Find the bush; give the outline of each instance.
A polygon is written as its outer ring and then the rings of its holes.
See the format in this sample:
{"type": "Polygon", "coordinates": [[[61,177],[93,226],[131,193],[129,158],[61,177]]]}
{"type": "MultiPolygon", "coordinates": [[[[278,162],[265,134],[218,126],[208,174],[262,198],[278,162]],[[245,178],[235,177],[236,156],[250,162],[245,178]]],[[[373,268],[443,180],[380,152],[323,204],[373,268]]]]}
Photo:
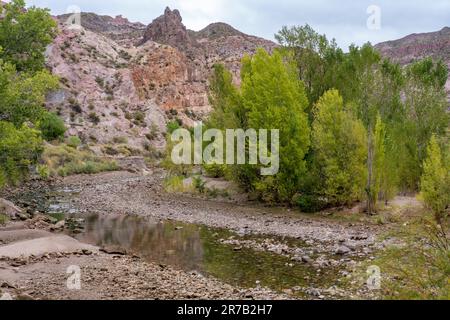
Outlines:
{"type": "Polygon", "coordinates": [[[96,83],[100,86],[99,87],[103,88],[105,86],[105,82],[104,79],[98,76],[95,79],[96,83]]]}
{"type": "Polygon", "coordinates": [[[50,176],[50,171],[47,165],[41,165],[39,164],[36,169],[37,172],[40,178],[44,180],[48,179],[50,176]]]}
{"type": "Polygon", "coordinates": [[[128,142],[128,141],[127,137],[123,136],[118,136],[113,138],[113,143],[118,144],[127,144],[128,142]]]}
{"type": "Polygon", "coordinates": [[[58,139],[63,137],[65,132],[66,132],[66,128],[64,123],[62,119],[58,117],[55,113],[46,112],[41,118],[38,122],[38,127],[41,132],[44,139],[50,141],[58,139]]]}
{"type": "Polygon", "coordinates": [[[206,186],[206,182],[200,177],[194,177],[193,180],[193,186],[198,192],[202,194],[205,193],[206,189],[205,184],[206,186]]]}
{"type": "Polygon", "coordinates": [[[183,182],[184,178],[181,176],[169,176],[164,182],[164,186],[166,191],[169,192],[184,192],[184,186],[183,182]]]}
{"type": "Polygon", "coordinates": [[[75,149],[78,148],[81,144],[82,143],[79,137],[75,136],[70,136],[67,140],[67,144],[70,148],[71,147],[75,149]]]}
{"type": "Polygon", "coordinates": [[[310,195],[302,195],[297,197],[295,201],[300,210],[305,213],[314,213],[319,212],[325,209],[327,205],[326,201],[320,199],[319,197],[310,195]]]}
{"type": "Polygon", "coordinates": [[[30,128],[25,125],[18,129],[11,123],[0,121],[0,187],[6,184],[15,184],[24,178],[29,172],[29,167],[37,162],[42,152],[42,140],[39,131],[30,128]]]}
{"type": "Polygon", "coordinates": [[[120,152],[116,149],[113,147],[109,145],[107,145],[103,148],[103,152],[108,155],[113,156],[115,156],[119,154],[120,152]]]}
{"type": "Polygon", "coordinates": [[[158,137],[158,135],[159,129],[157,125],[153,123],[150,128],[150,132],[146,134],[146,138],[151,141],[152,141],[158,137]]]}
{"type": "Polygon", "coordinates": [[[92,174],[101,172],[118,170],[118,166],[116,162],[108,159],[104,159],[93,154],[91,151],[87,150],[80,151],[63,144],[59,146],[47,146],[42,156],[43,162],[49,169],[50,176],[66,176],[76,174],[92,174]]]}
{"type": "Polygon", "coordinates": [[[169,134],[171,134],[175,131],[181,127],[178,121],[170,121],[167,125],[167,130],[169,134]]]}
{"type": "Polygon", "coordinates": [[[5,225],[9,220],[9,219],[6,215],[2,214],[0,214],[0,225],[5,225]]]}
{"type": "Polygon", "coordinates": [[[225,176],[227,170],[227,166],[225,165],[221,165],[213,164],[209,165],[205,164],[203,167],[203,168],[208,176],[214,178],[221,178],[225,176]]]}
{"type": "Polygon", "coordinates": [[[450,300],[450,241],[448,237],[436,223],[431,215],[424,218],[411,222],[395,232],[395,237],[400,238],[398,242],[405,245],[392,245],[378,255],[378,259],[370,263],[379,266],[383,273],[382,291],[384,298],[391,299],[408,300],[412,299],[425,300],[450,300]]]}
{"type": "Polygon", "coordinates": [[[139,122],[143,122],[145,119],[145,114],[142,112],[138,111],[133,114],[134,119],[139,122]]]}
{"type": "Polygon", "coordinates": [[[427,157],[423,165],[424,171],[421,180],[421,195],[427,207],[434,212],[436,221],[439,223],[443,222],[447,218],[450,202],[450,175],[449,164],[443,156],[436,137],[433,134],[427,150],[427,157]]]}
{"type": "Polygon", "coordinates": [[[95,112],[91,112],[88,116],[89,120],[96,125],[100,122],[100,118],[99,117],[95,112]]]}

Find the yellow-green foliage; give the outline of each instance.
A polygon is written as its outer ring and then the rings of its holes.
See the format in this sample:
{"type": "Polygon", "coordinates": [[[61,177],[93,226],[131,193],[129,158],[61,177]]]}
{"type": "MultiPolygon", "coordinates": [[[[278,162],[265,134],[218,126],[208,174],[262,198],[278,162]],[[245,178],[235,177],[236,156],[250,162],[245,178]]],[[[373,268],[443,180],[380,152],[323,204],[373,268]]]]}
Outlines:
{"type": "Polygon", "coordinates": [[[15,184],[25,177],[28,174],[29,166],[35,164],[42,151],[42,140],[39,131],[30,128],[25,125],[19,128],[8,122],[0,121],[0,187],[6,184],[15,184]]]}
{"type": "Polygon", "coordinates": [[[76,174],[92,174],[107,171],[113,171],[118,169],[117,162],[105,159],[104,159],[95,155],[89,150],[78,150],[64,144],[56,146],[50,145],[46,146],[45,150],[42,157],[43,161],[48,168],[51,176],[66,176],[76,174]]]}
{"type": "Polygon", "coordinates": [[[164,182],[164,186],[166,191],[170,193],[179,193],[187,191],[184,185],[184,177],[175,175],[167,178],[164,182]]]}
{"type": "Polygon", "coordinates": [[[259,178],[253,184],[263,197],[269,193],[274,196],[275,200],[283,202],[291,201],[292,197],[298,190],[300,182],[306,171],[306,164],[305,157],[310,147],[310,128],[305,110],[308,105],[304,84],[298,79],[298,74],[290,56],[285,56],[276,51],[271,55],[261,49],[251,58],[244,58],[242,64],[242,97],[243,103],[248,112],[248,127],[256,129],[279,129],[280,133],[279,149],[280,159],[280,168],[279,173],[272,177],[259,178]]]}
{"type": "Polygon", "coordinates": [[[14,0],[3,4],[0,10],[3,16],[0,20],[0,47],[7,48],[3,53],[0,53],[0,58],[13,63],[19,71],[35,71],[42,70],[45,66],[45,49],[50,44],[57,33],[57,23],[51,16],[49,9],[43,9],[32,6],[26,8],[26,4],[24,0],[14,0]]]}
{"type": "Polygon", "coordinates": [[[203,165],[203,169],[204,169],[208,176],[215,178],[220,178],[225,176],[227,171],[227,167],[226,165],[208,164],[210,165],[207,164],[203,165]]]}
{"type": "Polygon", "coordinates": [[[46,94],[51,90],[58,89],[58,79],[46,70],[40,71],[32,75],[28,73],[18,73],[14,66],[0,60],[0,114],[7,115],[4,119],[13,123],[17,126],[19,126],[26,121],[30,121],[36,123],[44,116],[49,113],[41,106],[44,106],[46,94]]]}
{"type": "Polygon", "coordinates": [[[37,172],[40,178],[44,180],[48,179],[50,176],[50,171],[47,165],[45,165],[39,164],[36,169],[37,172]]]}
{"type": "Polygon", "coordinates": [[[0,225],[3,225],[7,223],[9,219],[8,218],[6,215],[0,213],[0,225]]]}
{"type": "Polygon", "coordinates": [[[363,194],[366,178],[366,164],[367,148],[366,131],[361,121],[356,119],[351,112],[345,110],[343,101],[337,90],[332,90],[325,93],[314,108],[313,136],[313,146],[321,177],[323,177],[323,187],[320,193],[327,199],[329,203],[337,205],[350,203],[361,198],[363,194]]]}
{"type": "Polygon", "coordinates": [[[170,175],[175,176],[177,176],[175,175],[187,177],[192,171],[193,167],[193,165],[186,164],[182,164],[178,165],[174,164],[172,158],[172,151],[175,144],[175,143],[171,141],[171,139],[170,135],[168,135],[167,140],[166,150],[165,151],[165,155],[161,163],[161,166],[168,171],[170,175]]]}
{"type": "Polygon", "coordinates": [[[66,128],[63,120],[57,115],[53,113],[49,112],[45,112],[37,123],[37,125],[42,134],[43,138],[48,141],[56,140],[63,137],[67,129],[66,128]]]}
{"type": "Polygon", "coordinates": [[[384,123],[383,123],[380,115],[378,114],[376,121],[374,137],[374,175],[372,199],[374,205],[376,205],[377,200],[379,199],[380,193],[382,190],[382,184],[385,179],[384,172],[385,174],[385,168],[386,154],[385,147],[386,131],[384,123]]]}
{"type": "Polygon", "coordinates": [[[423,173],[421,181],[421,195],[425,203],[433,212],[437,221],[441,223],[447,216],[450,203],[450,163],[445,163],[447,159],[443,158],[442,153],[435,135],[433,135],[429,144],[427,151],[427,157],[423,165],[423,173]]]}
{"type": "Polygon", "coordinates": [[[209,118],[208,127],[225,130],[226,129],[275,129],[279,130],[280,142],[279,148],[280,162],[280,171],[273,177],[267,178],[260,175],[260,169],[258,165],[239,165],[224,167],[206,167],[207,172],[213,176],[232,176],[245,190],[257,192],[261,199],[272,202],[289,202],[297,191],[300,185],[301,178],[305,171],[305,156],[310,145],[310,131],[305,110],[308,104],[303,83],[297,78],[297,73],[290,57],[277,52],[270,54],[260,48],[252,57],[247,56],[242,61],[242,85],[240,90],[232,83],[232,75],[221,65],[215,65],[213,77],[210,82],[210,101],[214,109],[209,118]]]}

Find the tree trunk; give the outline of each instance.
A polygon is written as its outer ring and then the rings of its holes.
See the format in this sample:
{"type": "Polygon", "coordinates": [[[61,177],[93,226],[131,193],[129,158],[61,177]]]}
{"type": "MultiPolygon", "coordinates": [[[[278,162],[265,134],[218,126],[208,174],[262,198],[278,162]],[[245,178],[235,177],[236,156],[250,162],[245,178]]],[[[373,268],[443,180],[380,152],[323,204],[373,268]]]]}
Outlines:
{"type": "Polygon", "coordinates": [[[369,126],[368,135],[368,158],[367,162],[368,174],[368,178],[366,190],[367,196],[367,213],[368,215],[372,215],[374,209],[373,206],[372,184],[373,182],[373,171],[374,149],[372,131],[370,127],[369,126]]]}

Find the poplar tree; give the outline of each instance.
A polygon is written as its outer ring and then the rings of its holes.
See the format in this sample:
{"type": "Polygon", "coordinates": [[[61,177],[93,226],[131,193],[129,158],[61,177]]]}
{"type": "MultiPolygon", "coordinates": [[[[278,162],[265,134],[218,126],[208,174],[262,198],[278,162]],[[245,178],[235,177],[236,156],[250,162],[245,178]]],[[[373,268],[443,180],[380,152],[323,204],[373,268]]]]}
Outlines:
{"type": "Polygon", "coordinates": [[[434,214],[437,223],[441,224],[447,216],[450,203],[450,191],[449,187],[450,183],[450,163],[446,163],[448,159],[443,157],[436,135],[433,135],[429,143],[427,150],[427,156],[423,164],[423,173],[420,184],[421,190],[421,195],[428,208],[431,209],[434,214]]]}
{"type": "Polygon", "coordinates": [[[330,90],[321,97],[314,108],[313,137],[313,146],[317,164],[319,167],[319,179],[323,181],[321,190],[319,192],[322,196],[326,198],[328,203],[332,205],[345,205],[362,199],[367,173],[366,166],[367,148],[366,131],[362,122],[355,117],[350,111],[345,109],[342,97],[337,90],[330,90]]]}

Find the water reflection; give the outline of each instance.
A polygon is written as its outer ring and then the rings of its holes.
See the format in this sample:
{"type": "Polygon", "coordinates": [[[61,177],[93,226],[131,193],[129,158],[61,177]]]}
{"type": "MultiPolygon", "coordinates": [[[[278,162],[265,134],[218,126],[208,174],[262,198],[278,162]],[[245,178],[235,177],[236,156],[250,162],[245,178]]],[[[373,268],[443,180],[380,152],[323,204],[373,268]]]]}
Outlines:
{"type": "MultiPolygon", "coordinates": [[[[150,262],[174,266],[187,271],[195,271],[212,276],[230,284],[242,287],[255,287],[256,283],[274,290],[281,290],[296,287],[329,287],[337,284],[338,272],[332,268],[328,268],[319,274],[309,265],[292,263],[289,258],[267,252],[259,252],[244,248],[236,252],[233,247],[222,243],[219,239],[226,239],[233,235],[236,239],[241,238],[227,229],[217,229],[191,224],[184,224],[167,221],[163,222],[150,220],[134,216],[124,216],[81,215],[72,201],[80,190],[66,189],[47,193],[43,190],[35,190],[29,193],[21,194],[21,199],[34,205],[35,209],[53,216],[59,220],[77,217],[85,219],[85,226],[81,233],[70,234],[83,242],[99,246],[125,249],[129,253],[138,255],[150,262]]],[[[302,246],[302,243],[289,243],[293,246],[302,246]]]]}
{"type": "Polygon", "coordinates": [[[85,232],[77,236],[79,240],[102,247],[124,248],[127,252],[138,255],[148,261],[175,266],[188,270],[204,271],[203,263],[204,257],[203,246],[200,235],[200,227],[191,225],[178,225],[167,222],[148,221],[138,217],[130,216],[105,216],[91,215],[86,220],[85,232]]]}
{"type": "Polygon", "coordinates": [[[123,248],[128,252],[139,256],[150,262],[175,266],[187,271],[195,271],[218,278],[225,282],[243,287],[255,287],[256,283],[277,290],[302,286],[332,284],[336,276],[335,271],[329,269],[329,273],[318,277],[312,267],[300,264],[293,265],[288,258],[267,252],[257,252],[253,250],[244,248],[236,252],[233,247],[220,242],[219,239],[235,235],[230,231],[189,224],[153,221],[133,216],[105,216],[91,215],[86,218],[85,232],[76,236],[79,240],[102,247],[123,248]]]}

